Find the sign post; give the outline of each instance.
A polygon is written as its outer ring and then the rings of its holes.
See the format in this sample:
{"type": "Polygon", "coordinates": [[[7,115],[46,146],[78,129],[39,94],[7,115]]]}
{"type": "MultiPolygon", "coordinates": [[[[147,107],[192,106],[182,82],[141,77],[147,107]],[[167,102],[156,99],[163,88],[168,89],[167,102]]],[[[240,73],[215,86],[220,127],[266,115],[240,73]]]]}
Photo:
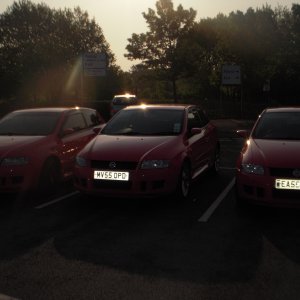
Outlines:
{"type": "Polygon", "coordinates": [[[81,98],[82,104],[84,101],[84,77],[102,77],[106,76],[107,64],[107,55],[104,53],[84,53],[82,56],[82,62],[81,83],[81,98]]]}
{"type": "Polygon", "coordinates": [[[241,85],[241,69],[239,65],[223,65],[222,70],[222,85],[241,85]]]}
{"type": "Polygon", "coordinates": [[[83,65],[83,70],[84,76],[100,77],[106,75],[107,60],[106,55],[105,53],[86,53],[82,55],[83,65]]]}
{"type": "MultiPolygon", "coordinates": [[[[221,85],[231,87],[235,86],[239,86],[240,88],[240,113],[242,117],[243,115],[243,98],[242,81],[241,68],[239,65],[231,64],[226,64],[222,66],[222,72],[221,85]]],[[[220,109],[222,114],[222,93],[221,95],[220,104],[220,109]]]]}

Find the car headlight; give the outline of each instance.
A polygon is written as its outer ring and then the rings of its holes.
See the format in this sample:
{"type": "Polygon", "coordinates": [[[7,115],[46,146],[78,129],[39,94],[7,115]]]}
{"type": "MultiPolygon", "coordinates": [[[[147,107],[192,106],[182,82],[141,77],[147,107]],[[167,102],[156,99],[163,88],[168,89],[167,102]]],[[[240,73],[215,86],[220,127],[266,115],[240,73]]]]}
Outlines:
{"type": "Polygon", "coordinates": [[[242,171],[249,174],[263,175],[264,173],[264,169],[261,165],[247,164],[242,164],[242,171]]]}
{"type": "Polygon", "coordinates": [[[25,165],[29,163],[29,158],[25,157],[6,157],[1,161],[1,165],[4,166],[18,166],[25,165]]]}
{"type": "Polygon", "coordinates": [[[84,158],[80,156],[76,156],[76,164],[81,167],[87,167],[88,165],[88,161],[84,158]]]}
{"type": "Polygon", "coordinates": [[[145,160],[142,162],[141,169],[157,169],[168,168],[169,166],[169,161],[167,160],[145,160]]]}

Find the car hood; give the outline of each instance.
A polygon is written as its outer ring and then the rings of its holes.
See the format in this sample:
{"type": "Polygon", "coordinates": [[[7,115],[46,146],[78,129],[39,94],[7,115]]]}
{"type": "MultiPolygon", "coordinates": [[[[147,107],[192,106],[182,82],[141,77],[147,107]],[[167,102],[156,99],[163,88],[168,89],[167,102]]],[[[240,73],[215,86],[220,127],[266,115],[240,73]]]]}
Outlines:
{"type": "Polygon", "coordinates": [[[0,136],[0,157],[3,157],[13,152],[17,152],[22,149],[28,146],[32,146],[32,144],[34,144],[46,138],[43,136],[0,136]]]}
{"type": "Polygon", "coordinates": [[[173,144],[179,138],[172,136],[150,137],[132,136],[120,136],[98,135],[95,139],[91,141],[85,149],[88,153],[89,159],[94,160],[114,160],[137,161],[144,158],[147,154],[149,157],[157,151],[160,153],[161,159],[165,159],[170,151],[174,147],[173,144]]]}
{"type": "Polygon", "coordinates": [[[299,157],[300,149],[300,141],[272,140],[262,140],[256,139],[254,140],[250,140],[249,155],[250,160],[255,163],[262,164],[268,166],[288,168],[291,167],[300,167],[300,155],[299,157]]]}

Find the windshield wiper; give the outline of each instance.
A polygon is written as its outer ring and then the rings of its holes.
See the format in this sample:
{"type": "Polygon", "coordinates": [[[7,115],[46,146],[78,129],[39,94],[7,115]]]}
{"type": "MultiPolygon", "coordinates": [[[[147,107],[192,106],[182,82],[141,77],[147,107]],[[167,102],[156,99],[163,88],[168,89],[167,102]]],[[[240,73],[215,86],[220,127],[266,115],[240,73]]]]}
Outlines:
{"type": "Polygon", "coordinates": [[[127,132],[118,133],[116,134],[123,135],[127,135],[125,136],[129,135],[128,136],[134,135],[132,136],[137,135],[145,135],[143,133],[135,131],[131,131],[127,132]]]}

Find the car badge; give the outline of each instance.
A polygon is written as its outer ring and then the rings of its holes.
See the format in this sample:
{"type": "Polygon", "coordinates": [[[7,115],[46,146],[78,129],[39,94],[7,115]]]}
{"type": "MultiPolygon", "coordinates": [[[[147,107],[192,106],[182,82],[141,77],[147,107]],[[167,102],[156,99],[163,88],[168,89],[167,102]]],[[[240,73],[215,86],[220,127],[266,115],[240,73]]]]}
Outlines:
{"type": "Polygon", "coordinates": [[[292,176],[299,178],[300,176],[300,169],[297,169],[293,170],[292,174],[294,175],[292,176]]]}
{"type": "Polygon", "coordinates": [[[117,165],[116,166],[116,162],[110,162],[109,164],[109,168],[114,169],[115,169],[117,165]]]}

